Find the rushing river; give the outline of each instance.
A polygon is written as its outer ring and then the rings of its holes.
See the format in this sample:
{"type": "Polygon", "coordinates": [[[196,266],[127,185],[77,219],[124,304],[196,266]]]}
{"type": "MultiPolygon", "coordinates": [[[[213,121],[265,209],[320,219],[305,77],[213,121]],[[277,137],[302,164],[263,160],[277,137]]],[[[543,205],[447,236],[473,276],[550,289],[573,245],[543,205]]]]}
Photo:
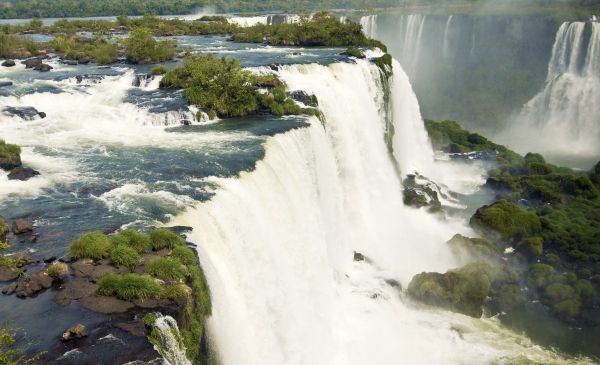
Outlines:
{"type": "MultiPolygon", "coordinates": [[[[413,304],[393,282],[405,288],[413,275],[422,271],[444,271],[458,264],[443,243],[457,232],[470,234],[464,218],[472,207],[468,201],[486,201],[477,190],[484,181],[484,170],[478,163],[464,164],[435,158],[424,128],[416,96],[399,62],[394,63],[395,73],[387,87],[376,66],[366,60],[350,61],[340,56],[341,48],[294,49],[230,43],[219,37],[179,37],[179,43],[194,52],[211,52],[240,59],[247,68],[284,63],[277,72],[291,90],[301,90],[317,96],[324,118],[260,116],[208,123],[192,122],[194,111],[186,106],[179,93],[158,90],[158,80],[136,76],[149,70],[127,66],[67,66],[51,60],[54,71],[44,74],[23,68],[0,68],[0,78],[15,82],[0,98],[0,108],[32,106],[48,116],[29,121],[0,114],[0,137],[23,147],[23,163],[41,172],[41,176],[22,182],[10,181],[0,172],[0,214],[9,219],[32,217],[39,239],[35,244],[15,243],[14,250],[31,249],[37,257],[65,255],[70,240],[88,230],[112,231],[128,226],[143,228],[163,224],[185,224],[195,229],[188,238],[196,244],[212,290],[215,315],[209,320],[211,341],[223,364],[441,364],[586,363],[581,360],[568,360],[503,327],[497,319],[477,319],[413,304]],[[417,170],[464,197],[451,203],[458,213],[444,219],[402,205],[402,177],[417,170]],[[369,260],[355,263],[353,252],[362,252],[369,260]],[[385,90],[388,86],[391,94],[386,104],[385,90]]],[[[76,307],[61,308],[53,303],[50,290],[34,301],[5,297],[0,300],[0,313],[26,330],[42,349],[47,349],[73,320],[92,326],[99,318],[76,307]]]]}

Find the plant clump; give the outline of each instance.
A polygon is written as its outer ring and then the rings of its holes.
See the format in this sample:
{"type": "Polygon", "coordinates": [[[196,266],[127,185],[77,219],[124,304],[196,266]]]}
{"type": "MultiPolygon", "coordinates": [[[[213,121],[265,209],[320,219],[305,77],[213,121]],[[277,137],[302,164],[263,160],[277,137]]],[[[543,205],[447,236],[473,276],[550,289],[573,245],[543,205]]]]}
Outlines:
{"type": "Polygon", "coordinates": [[[185,246],[185,241],[180,236],[173,232],[167,229],[155,229],[149,233],[150,239],[150,243],[153,250],[157,251],[163,249],[172,249],[176,247],[181,245],[185,246]]]}
{"type": "Polygon", "coordinates": [[[47,275],[56,280],[57,279],[64,275],[68,272],[68,267],[65,263],[56,261],[58,262],[53,263],[46,269],[47,275]]]}
{"type": "Polygon", "coordinates": [[[112,242],[116,245],[123,245],[128,246],[135,250],[136,252],[141,254],[147,252],[152,248],[150,236],[133,229],[127,229],[120,232],[112,237],[112,242]]]}
{"type": "Polygon", "coordinates": [[[90,232],[80,235],[76,240],[72,242],[69,248],[70,254],[77,259],[82,259],[87,258],[95,260],[100,260],[108,257],[112,246],[111,240],[101,232],[97,231],[90,232]]]}
{"type": "Polygon", "coordinates": [[[123,244],[117,244],[110,252],[110,257],[111,261],[114,265],[127,267],[132,271],[138,265],[140,261],[140,257],[138,251],[131,247],[127,245],[123,244]]]}

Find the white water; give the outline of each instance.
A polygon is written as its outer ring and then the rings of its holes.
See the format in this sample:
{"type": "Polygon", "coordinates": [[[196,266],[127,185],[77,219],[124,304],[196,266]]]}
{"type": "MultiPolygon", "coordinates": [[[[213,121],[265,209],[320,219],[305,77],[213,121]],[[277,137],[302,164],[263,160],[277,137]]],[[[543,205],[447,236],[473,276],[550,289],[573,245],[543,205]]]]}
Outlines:
{"type": "MultiPolygon", "coordinates": [[[[385,121],[377,69],[364,60],[354,64],[285,66],[280,74],[291,89],[301,89],[316,95],[326,120],[324,125],[312,118],[310,127],[277,135],[267,141],[265,158],[257,164],[255,171],[242,173],[237,179],[217,179],[221,187],[213,199],[179,216],[174,223],[194,226],[192,240],[198,243],[200,257],[211,287],[214,311],[209,323],[212,341],[223,364],[322,364],[326,365],[379,364],[472,364],[507,363],[516,358],[525,357],[547,363],[561,363],[561,359],[531,344],[527,339],[504,330],[496,321],[475,319],[442,311],[419,309],[384,280],[397,279],[405,288],[413,274],[423,271],[443,271],[456,264],[443,243],[457,232],[467,232],[466,228],[455,222],[441,222],[422,211],[404,207],[402,203],[401,182],[385,141],[385,121]],[[353,262],[353,251],[364,253],[371,262],[353,262]]],[[[395,147],[403,140],[421,140],[422,126],[398,120],[415,112],[396,112],[403,107],[395,105],[395,131],[410,134],[395,142],[395,147]]],[[[394,92],[410,86],[400,74],[393,81],[394,92]]]]}
{"type": "Polygon", "coordinates": [[[372,38],[376,38],[377,32],[377,15],[368,15],[370,16],[365,16],[361,17],[360,21],[361,27],[362,25],[363,32],[367,37],[372,38]]]}
{"type": "Polygon", "coordinates": [[[502,140],[514,146],[523,152],[533,151],[557,155],[578,155],[586,157],[597,157],[600,153],[600,76],[600,24],[595,22],[575,22],[563,24],[558,31],[548,72],[547,80],[543,90],[524,106],[520,114],[513,123],[511,128],[500,136],[502,140]],[[589,35],[589,42],[585,35],[587,31],[589,35]]]}
{"type": "Polygon", "coordinates": [[[158,348],[155,346],[156,350],[162,355],[167,365],[191,365],[191,363],[186,356],[186,350],[181,343],[182,340],[176,320],[170,316],[163,316],[162,314],[158,314],[155,323],[156,328],[160,334],[161,340],[161,344],[158,348]]]}
{"type": "Polygon", "coordinates": [[[442,53],[444,58],[449,58],[450,54],[449,38],[450,32],[450,28],[453,17],[454,16],[450,15],[447,20],[444,32],[443,38],[442,53]]]}

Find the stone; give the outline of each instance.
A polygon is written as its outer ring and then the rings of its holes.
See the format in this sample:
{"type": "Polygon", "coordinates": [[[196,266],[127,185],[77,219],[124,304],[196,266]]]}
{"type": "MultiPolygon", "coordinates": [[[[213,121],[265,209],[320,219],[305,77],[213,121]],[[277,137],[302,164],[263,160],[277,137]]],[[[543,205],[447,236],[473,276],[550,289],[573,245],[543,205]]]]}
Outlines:
{"type": "Polygon", "coordinates": [[[0,87],[5,87],[12,86],[13,84],[13,82],[11,81],[0,81],[0,87]]]}
{"type": "Polygon", "coordinates": [[[120,322],[115,324],[115,327],[119,328],[135,336],[140,337],[145,337],[146,335],[146,331],[143,322],[139,320],[135,321],[129,322],[120,322]]]}
{"type": "Polygon", "coordinates": [[[86,309],[99,313],[108,314],[120,313],[124,313],[136,306],[133,303],[118,299],[114,297],[98,296],[92,296],[83,298],[78,302],[86,309]]]}
{"type": "Polygon", "coordinates": [[[40,64],[34,67],[34,70],[41,72],[48,72],[53,69],[53,67],[49,65],[44,63],[40,63],[40,64]]]}
{"type": "Polygon", "coordinates": [[[31,221],[23,219],[16,219],[15,221],[14,219],[12,226],[12,230],[15,235],[31,232],[33,231],[33,226],[31,221]]]}
{"type": "Polygon", "coordinates": [[[30,121],[38,118],[42,118],[46,116],[46,114],[38,111],[38,110],[32,107],[9,107],[2,108],[2,112],[10,116],[17,116],[24,120],[30,121]]]}
{"type": "Polygon", "coordinates": [[[181,235],[192,232],[193,231],[193,227],[187,226],[172,226],[170,227],[165,227],[169,230],[177,234],[181,235]]]}
{"type": "Polygon", "coordinates": [[[36,295],[40,292],[51,287],[52,285],[53,279],[49,276],[45,270],[42,270],[30,277],[27,277],[18,282],[17,286],[15,290],[17,297],[22,298],[32,297],[36,295]]]}
{"type": "Polygon", "coordinates": [[[67,282],[60,286],[57,293],[55,297],[55,301],[60,305],[64,306],[68,305],[75,300],[79,300],[83,298],[90,297],[95,295],[96,285],[88,280],[81,278],[75,278],[67,282]]]}
{"type": "Polygon", "coordinates": [[[68,341],[85,337],[87,337],[87,334],[85,326],[81,324],[78,324],[74,326],[65,331],[61,337],[61,341],[65,342],[68,341]]]}
{"type": "Polygon", "coordinates": [[[0,282],[12,281],[13,280],[17,279],[19,276],[20,271],[9,268],[3,265],[0,265],[0,282]]]}
{"type": "Polygon", "coordinates": [[[56,257],[54,256],[46,256],[48,257],[44,257],[43,260],[44,263],[51,263],[55,261],[56,259],[56,257]]]}
{"type": "Polygon", "coordinates": [[[38,58],[31,58],[21,62],[27,67],[25,68],[34,68],[42,64],[42,59],[38,58]]]}
{"type": "Polygon", "coordinates": [[[354,261],[358,262],[363,261],[365,261],[365,259],[364,255],[358,252],[354,252],[354,261]]]}
{"type": "Polygon", "coordinates": [[[22,251],[7,256],[7,257],[15,262],[16,266],[20,268],[27,265],[31,264],[35,262],[30,252],[26,251],[22,251]]]}
{"type": "Polygon", "coordinates": [[[6,295],[12,295],[15,291],[17,287],[17,283],[15,282],[14,282],[3,288],[2,293],[6,295]]]}
{"type": "Polygon", "coordinates": [[[111,265],[104,264],[100,264],[96,265],[92,260],[87,259],[83,259],[75,262],[71,266],[73,273],[74,277],[87,278],[94,282],[98,281],[101,277],[109,273],[117,273],[124,274],[129,272],[128,268],[120,267],[122,268],[117,268],[111,265]]]}
{"type": "Polygon", "coordinates": [[[2,66],[7,67],[14,67],[16,65],[15,61],[11,59],[9,59],[5,60],[2,64],[2,66]]]}
{"type": "Polygon", "coordinates": [[[39,172],[33,169],[26,167],[18,167],[12,170],[11,170],[8,176],[9,181],[10,180],[16,180],[25,181],[36,176],[38,176],[41,174],[39,172]]]}

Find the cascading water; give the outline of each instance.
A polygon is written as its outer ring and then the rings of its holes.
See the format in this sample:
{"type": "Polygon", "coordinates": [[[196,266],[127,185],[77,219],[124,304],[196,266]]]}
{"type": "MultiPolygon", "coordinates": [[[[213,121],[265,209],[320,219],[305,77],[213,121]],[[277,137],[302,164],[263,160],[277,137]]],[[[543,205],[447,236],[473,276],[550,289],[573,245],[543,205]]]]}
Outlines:
{"type": "Polygon", "coordinates": [[[377,30],[376,25],[377,27],[377,15],[368,15],[370,16],[365,16],[361,17],[360,21],[361,27],[362,25],[363,32],[366,36],[372,38],[376,38],[377,30]]]}
{"type": "MultiPolygon", "coordinates": [[[[195,226],[194,233],[189,238],[198,243],[200,257],[211,287],[214,311],[209,323],[212,342],[223,364],[395,364],[400,361],[411,364],[500,363],[522,356],[548,363],[559,363],[555,356],[531,345],[526,339],[504,330],[494,320],[479,320],[442,311],[417,309],[400,292],[396,283],[406,286],[412,276],[423,270],[443,271],[455,263],[443,243],[456,232],[466,231],[459,223],[441,222],[423,211],[403,207],[400,177],[394,164],[403,158],[391,158],[387,144],[383,84],[378,69],[366,60],[353,64],[283,66],[280,75],[289,87],[316,95],[325,118],[323,125],[313,117],[310,126],[273,137],[266,142],[266,155],[253,172],[241,173],[238,179],[214,179],[221,186],[215,197],[178,217],[174,223],[195,226]],[[353,252],[363,253],[368,260],[353,261],[353,252]]],[[[415,151],[417,147],[430,151],[426,143],[403,150],[400,145],[412,139],[423,142],[422,125],[399,120],[417,117],[418,106],[405,77],[401,73],[392,79],[393,100],[404,99],[400,105],[394,105],[394,133],[404,134],[394,141],[394,154],[430,152],[415,151]]]]}
{"type": "Polygon", "coordinates": [[[163,316],[162,314],[158,314],[154,325],[160,337],[160,343],[155,345],[155,347],[159,352],[165,361],[167,365],[191,365],[192,363],[186,358],[186,350],[182,343],[182,338],[176,320],[170,316],[163,316]]]}
{"type": "Polygon", "coordinates": [[[600,22],[573,22],[562,24],[557,34],[549,66],[547,79],[543,90],[525,105],[509,131],[501,135],[502,139],[514,145],[522,151],[534,150],[552,155],[580,155],[597,157],[600,153],[600,123],[598,119],[600,112],[600,42],[600,22]]]}

